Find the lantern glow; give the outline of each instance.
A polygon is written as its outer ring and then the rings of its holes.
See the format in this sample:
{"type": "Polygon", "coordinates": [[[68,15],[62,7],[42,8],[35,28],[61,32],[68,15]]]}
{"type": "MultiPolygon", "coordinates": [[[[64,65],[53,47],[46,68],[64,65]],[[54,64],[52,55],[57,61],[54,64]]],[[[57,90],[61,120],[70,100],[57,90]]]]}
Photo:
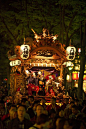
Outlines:
{"type": "Polygon", "coordinates": [[[79,79],[78,72],[73,72],[72,75],[72,79],[74,80],[78,80],[79,79]]]}

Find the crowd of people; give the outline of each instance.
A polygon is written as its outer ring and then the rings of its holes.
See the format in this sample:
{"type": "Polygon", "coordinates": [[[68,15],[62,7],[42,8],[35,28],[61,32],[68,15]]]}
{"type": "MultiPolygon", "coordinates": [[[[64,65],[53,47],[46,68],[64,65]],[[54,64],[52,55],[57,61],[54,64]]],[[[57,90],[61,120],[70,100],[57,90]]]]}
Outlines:
{"type": "MultiPolygon", "coordinates": [[[[45,84],[40,83],[40,79],[43,82],[45,81],[41,78],[39,79],[37,78],[34,79],[33,76],[28,76],[27,80],[28,82],[27,86],[27,91],[30,91],[30,89],[28,89],[29,85],[32,85],[34,81],[33,80],[35,80],[35,87],[38,85],[39,85],[39,93],[38,91],[36,95],[35,92],[31,92],[34,94],[28,94],[25,92],[27,94],[23,94],[24,92],[24,88],[22,84],[13,97],[11,94],[10,95],[8,91],[9,91],[5,84],[5,86],[1,86],[0,91],[0,129],[85,129],[86,127],[86,100],[78,100],[75,95],[75,98],[71,96],[67,96],[63,97],[65,95],[61,92],[63,91],[59,88],[58,92],[56,96],[50,93],[49,100],[48,100],[46,95],[45,97],[43,86],[45,84]],[[60,93],[60,97],[59,95],[60,93]],[[62,93],[62,97],[61,95],[62,93]]],[[[51,81],[53,80],[51,75],[47,76],[49,79],[48,92],[52,89],[51,85],[54,85],[52,84],[50,85],[51,81]]]]}
{"type": "Polygon", "coordinates": [[[81,100],[69,98],[66,98],[59,100],[59,104],[57,98],[53,97],[51,97],[50,102],[47,103],[47,101],[45,97],[41,97],[40,99],[37,99],[33,96],[26,96],[21,98],[21,101],[17,102],[19,101],[15,102],[14,100],[10,95],[9,97],[1,98],[0,103],[0,129],[85,129],[86,127],[86,100],[81,100]]]}

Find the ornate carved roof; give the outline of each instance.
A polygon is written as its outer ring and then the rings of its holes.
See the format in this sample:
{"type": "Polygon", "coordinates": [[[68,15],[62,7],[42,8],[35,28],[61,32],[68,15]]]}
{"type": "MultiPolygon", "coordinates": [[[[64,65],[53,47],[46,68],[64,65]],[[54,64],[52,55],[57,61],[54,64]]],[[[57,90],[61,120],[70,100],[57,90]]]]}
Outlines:
{"type": "MultiPolygon", "coordinates": [[[[31,62],[32,63],[38,63],[38,62],[42,63],[46,63],[48,64],[53,63],[57,64],[57,61],[59,65],[60,64],[65,61],[66,61],[66,50],[64,49],[65,45],[60,43],[57,39],[58,35],[57,34],[53,36],[52,34],[50,35],[48,30],[43,28],[43,33],[38,35],[32,28],[32,30],[34,33],[34,40],[32,40],[30,39],[31,43],[29,42],[30,43],[26,43],[30,46],[30,49],[29,58],[25,61],[26,63],[27,64],[31,62]]],[[[10,61],[14,60],[19,59],[23,62],[23,61],[20,56],[20,46],[15,46],[14,53],[16,54],[12,55],[11,56],[11,51],[8,52],[8,56],[9,60],[12,60],[10,61]]]]}

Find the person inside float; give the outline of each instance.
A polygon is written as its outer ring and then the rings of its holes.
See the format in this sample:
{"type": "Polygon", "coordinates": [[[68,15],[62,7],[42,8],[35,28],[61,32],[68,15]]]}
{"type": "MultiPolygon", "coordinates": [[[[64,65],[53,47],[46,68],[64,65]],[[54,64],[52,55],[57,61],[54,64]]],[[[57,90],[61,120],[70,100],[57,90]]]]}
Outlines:
{"type": "MultiPolygon", "coordinates": [[[[26,70],[26,77],[27,75],[26,80],[26,89],[28,93],[28,95],[32,95],[32,88],[34,84],[34,79],[33,72],[26,70]]],[[[34,89],[34,88],[33,87],[33,89],[34,89]]]]}
{"type": "Polygon", "coordinates": [[[38,95],[39,87],[39,76],[38,72],[35,72],[35,82],[36,90],[35,88],[36,92],[36,95],[38,95]]]}
{"type": "Polygon", "coordinates": [[[46,79],[46,95],[52,94],[50,95],[55,96],[55,93],[53,89],[53,84],[55,80],[55,76],[51,73],[48,73],[50,74],[45,77],[46,79]]]}
{"type": "Polygon", "coordinates": [[[35,72],[31,71],[28,71],[27,69],[27,73],[26,77],[27,75],[26,80],[26,91],[28,91],[28,95],[32,95],[36,96],[39,90],[39,74],[35,72]]]}
{"type": "Polygon", "coordinates": [[[44,93],[41,86],[39,86],[39,90],[37,94],[37,95],[42,96],[44,96],[44,93]]]}
{"type": "Polygon", "coordinates": [[[39,89],[38,84],[38,78],[37,80],[38,76],[37,78],[35,72],[32,72],[34,80],[33,81],[32,86],[31,84],[32,91],[32,95],[35,96],[36,96],[37,93],[39,89]]]}
{"type": "Polygon", "coordinates": [[[45,96],[45,81],[46,81],[44,77],[45,76],[43,76],[41,71],[38,72],[39,76],[39,91],[43,91],[43,94],[41,95],[45,96]]]}

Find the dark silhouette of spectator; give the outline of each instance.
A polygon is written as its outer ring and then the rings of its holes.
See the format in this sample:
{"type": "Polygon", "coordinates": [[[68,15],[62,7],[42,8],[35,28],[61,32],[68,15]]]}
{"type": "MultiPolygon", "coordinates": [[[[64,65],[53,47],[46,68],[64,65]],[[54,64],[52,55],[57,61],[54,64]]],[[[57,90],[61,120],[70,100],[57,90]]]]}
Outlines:
{"type": "Polygon", "coordinates": [[[49,126],[49,122],[48,115],[44,114],[40,114],[37,118],[35,124],[31,127],[28,129],[44,129],[42,128],[48,129],[47,126],[49,126]]]}
{"type": "Polygon", "coordinates": [[[75,105],[73,105],[72,108],[72,114],[69,115],[69,119],[80,119],[81,117],[81,120],[83,116],[84,117],[82,113],[79,111],[77,106],[75,105]]]}
{"type": "Polygon", "coordinates": [[[48,108],[47,107],[46,103],[46,99],[45,98],[41,98],[40,102],[42,106],[43,104],[44,109],[48,108]]]}
{"type": "Polygon", "coordinates": [[[4,129],[7,129],[7,127],[10,121],[13,119],[17,117],[17,109],[15,105],[11,105],[9,109],[9,113],[3,116],[2,118],[2,122],[4,126],[4,129]]]}
{"type": "Polygon", "coordinates": [[[34,96],[29,96],[28,103],[29,101],[29,106],[32,107],[34,102],[34,96]]]}
{"type": "Polygon", "coordinates": [[[64,98],[61,106],[61,109],[64,110],[69,103],[69,98],[65,98],[65,100],[64,98]]]}
{"type": "Polygon", "coordinates": [[[73,103],[75,102],[71,101],[68,107],[64,109],[64,117],[67,119],[70,117],[68,116],[72,114],[72,106],[75,104],[73,103]]]}
{"type": "Polygon", "coordinates": [[[74,102],[74,103],[78,108],[78,109],[81,113],[82,108],[83,108],[82,104],[82,100],[75,99],[74,102]]]}
{"type": "Polygon", "coordinates": [[[27,111],[27,112],[30,116],[31,119],[34,118],[35,114],[36,116],[36,108],[37,106],[40,102],[36,100],[35,100],[31,108],[30,106],[27,111]]]}
{"type": "Polygon", "coordinates": [[[36,109],[35,113],[36,111],[36,113],[32,119],[31,120],[32,123],[35,124],[37,117],[41,115],[43,112],[44,114],[44,107],[42,105],[38,104],[36,107],[35,111],[36,109]]]}
{"type": "Polygon", "coordinates": [[[26,108],[24,105],[19,105],[18,109],[17,110],[18,117],[10,121],[7,129],[27,129],[32,126],[31,120],[30,122],[29,120],[25,118],[26,108]]]}
{"type": "Polygon", "coordinates": [[[60,118],[60,117],[56,119],[56,129],[63,129],[64,123],[65,123],[65,119],[64,118],[60,118]]]}
{"type": "Polygon", "coordinates": [[[40,96],[44,96],[44,92],[41,86],[39,86],[38,96],[39,95],[40,96]]]}
{"type": "Polygon", "coordinates": [[[73,129],[73,121],[72,121],[69,119],[65,119],[64,122],[63,129],[73,129]]]}
{"type": "Polygon", "coordinates": [[[56,104],[56,98],[52,97],[51,100],[51,104],[47,106],[47,110],[48,112],[52,109],[54,109],[57,113],[58,111],[60,107],[60,106],[56,104]]]}

